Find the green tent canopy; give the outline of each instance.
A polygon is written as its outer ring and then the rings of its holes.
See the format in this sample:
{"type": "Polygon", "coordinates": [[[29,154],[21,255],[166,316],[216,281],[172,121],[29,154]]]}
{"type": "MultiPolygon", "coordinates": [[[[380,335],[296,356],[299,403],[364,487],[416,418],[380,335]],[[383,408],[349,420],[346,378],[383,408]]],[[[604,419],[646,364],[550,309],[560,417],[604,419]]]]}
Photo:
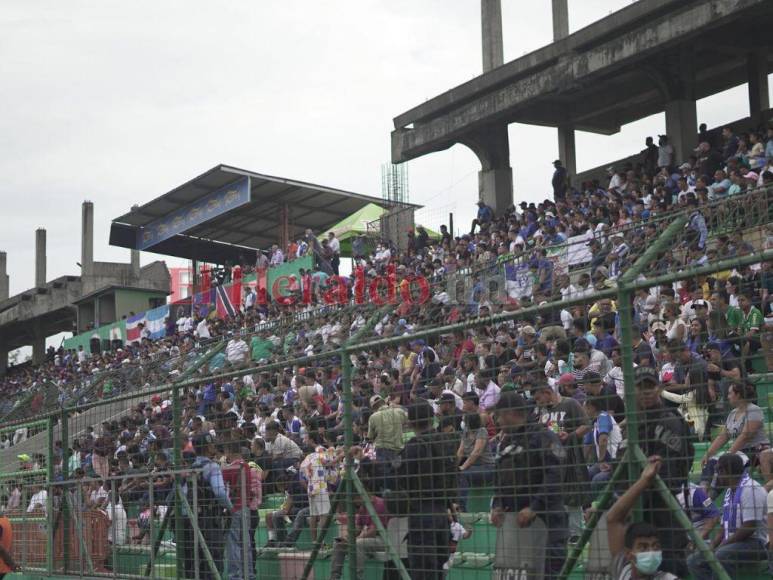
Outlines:
{"type": "MultiPolygon", "coordinates": [[[[371,203],[347,217],[343,220],[320,234],[318,238],[320,241],[327,237],[328,232],[333,232],[339,240],[341,247],[341,255],[344,257],[352,257],[352,242],[354,238],[360,235],[364,235],[370,238],[378,239],[378,228],[374,229],[368,230],[368,224],[377,221],[387,210],[375,204],[371,203]]],[[[431,238],[438,239],[441,237],[439,233],[433,231],[425,226],[425,229],[431,238]]],[[[373,244],[368,244],[371,249],[373,244]]]]}

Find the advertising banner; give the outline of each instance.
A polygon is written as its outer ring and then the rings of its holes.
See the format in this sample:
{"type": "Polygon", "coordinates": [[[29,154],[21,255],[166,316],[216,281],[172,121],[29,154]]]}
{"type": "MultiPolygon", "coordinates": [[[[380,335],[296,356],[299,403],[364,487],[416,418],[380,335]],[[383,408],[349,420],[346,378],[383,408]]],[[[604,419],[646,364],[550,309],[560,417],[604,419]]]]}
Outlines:
{"type": "Polygon", "coordinates": [[[250,201],[250,182],[249,177],[245,177],[235,182],[209,194],[195,202],[149,224],[141,229],[137,234],[136,248],[140,250],[144,250],[176,235],[184,232],[213,218],[246,204],[250,201]]]}

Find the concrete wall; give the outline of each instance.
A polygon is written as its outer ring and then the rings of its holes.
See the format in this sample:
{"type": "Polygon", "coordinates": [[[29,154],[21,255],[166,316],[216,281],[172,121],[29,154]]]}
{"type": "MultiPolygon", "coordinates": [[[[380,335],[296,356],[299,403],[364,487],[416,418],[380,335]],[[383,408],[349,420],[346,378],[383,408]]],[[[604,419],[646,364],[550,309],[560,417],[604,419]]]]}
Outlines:
{"type": "Polygon", "coordinates": [[[166,293],[162,292],[151,293],[146,291],[121,289],[115,291],[115,310],[116,320],[124,316],[129,316],[130,312],[138,314],[156,306],[155,304],[151,304],[151,300],[155,298],[161,300],[161,304],[165,303],[166,297],[166,293]]]}

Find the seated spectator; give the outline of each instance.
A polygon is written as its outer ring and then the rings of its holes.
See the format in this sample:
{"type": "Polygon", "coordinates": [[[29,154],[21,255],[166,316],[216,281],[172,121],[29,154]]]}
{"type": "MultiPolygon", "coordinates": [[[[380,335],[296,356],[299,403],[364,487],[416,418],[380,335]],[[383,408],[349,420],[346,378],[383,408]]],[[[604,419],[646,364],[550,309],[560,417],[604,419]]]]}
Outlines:
{"type": "Polygon", "coordinates": [[[491,450],[488,432],[483,425],[479,413],[465,413],[461,440],[456,454],[459,465],[460,476],[459,474],[460,506],[462,511],[467,511],[467,499],[470,489],[489,486],[493,480],[494,457],[491,450]]]}
{"type": "MultiPolygon", "coordinates": [[[[768,556],[766,546],[768,541],[767,524],[767,495],[763,487],[751,478],[745,470],[744,461],[739,455],[728,453],[719,458],[717,469],[720,487],[726,488],[723,504],[722,521],[723,533],[717,535],[711,546],[718,561],[732,578],[737,578],[740,572],[757,563],[766,561],[768,556]]],[[[688,567],[695,580],[706,580],[716,577],[702,553],[696,551],[688,559],[688,567]]]]}

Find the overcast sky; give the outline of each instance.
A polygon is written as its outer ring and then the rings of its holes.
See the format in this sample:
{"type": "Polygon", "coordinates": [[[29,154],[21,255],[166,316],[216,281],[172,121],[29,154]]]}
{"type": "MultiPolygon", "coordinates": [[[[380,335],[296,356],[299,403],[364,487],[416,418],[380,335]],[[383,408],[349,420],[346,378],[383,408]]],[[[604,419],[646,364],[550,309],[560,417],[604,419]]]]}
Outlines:
{"type": "MultiPolygon", "coordinates": [[[[368,0],[114,1],[5,0],[0,17],[0,159],[2,214],[0,249],[7,251],[12,294],[31,287],[34,280],[34,229],[48,229],[48,278],[78,273],[80,204],[86,198],[95,202],[95,259],[128,262],[128,251],[108,246],[109,221],[220,163],[380,196],[380,165],[389,160],[392,117],[481,73],[479,0],[368,0]]],[[[477,158],[462,145],[409,163],[411,201],[429,206],[418,219],[436,228],[453,210],[458,225],[468,226],[477,196],[477,158]]],[[[511,125],[510,135],[516,200],[537,201],[546,197],[557,147],[555,129],[511,125]]],[[[506,62],[552,41],[550,0],[502,0],[506,62]]],[[[586,169],[640,150],[645,135],[664,131],[664,118],[660,115],[633,124],[611,138],[578,133],[578,170],[586,169]]],[[[699,120],[713,126],[748,114],[744,86],[698,104],[699,120]]],[[[628,0],[569,0],[571,31],[632,3],[628,0]]],[[[143,264],[158,257],[154,254],[143,254],[143,264]]]]}

